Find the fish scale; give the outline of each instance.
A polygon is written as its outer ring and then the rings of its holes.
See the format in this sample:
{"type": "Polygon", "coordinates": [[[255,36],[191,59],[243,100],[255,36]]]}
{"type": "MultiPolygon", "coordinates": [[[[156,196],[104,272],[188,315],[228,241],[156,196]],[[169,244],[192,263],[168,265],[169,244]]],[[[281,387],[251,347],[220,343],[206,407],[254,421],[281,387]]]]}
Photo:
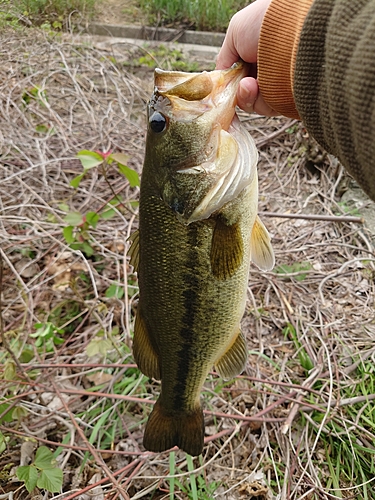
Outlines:
{"type": "Polygon", "coordinates": [[[245,308],[250,259],[265,269],[273,266],[273,253],[267,231],[257,217],[257,196],[256,151],[251,138],[234,123],[236,86],[244,72],[243,66],[239,64],[229,70],[198,74],[156,71],[155,79],[156,87],[148,107],[149,125],[141,184],[139,233],[134,237],[130,253],[138,274],[140,295],[134,330],[133,351],[136,362],[144,374],[161,380],[161,392],[147,423],[143,442],[146,449],[158,452],[177,446],[193,456],[202,453],[204,438],[204,421],[200,395],[205,379],[213,366],[226,379],[243,371],[248,353],[239,325],[245,308]],[[249,158],[244,158],[243,150],[251,153],[249,158]],[[238,157],[232,157],[231,151],[239,151],[238,157]],[[222,179],[234,179],[225,186],[222,179]]]}

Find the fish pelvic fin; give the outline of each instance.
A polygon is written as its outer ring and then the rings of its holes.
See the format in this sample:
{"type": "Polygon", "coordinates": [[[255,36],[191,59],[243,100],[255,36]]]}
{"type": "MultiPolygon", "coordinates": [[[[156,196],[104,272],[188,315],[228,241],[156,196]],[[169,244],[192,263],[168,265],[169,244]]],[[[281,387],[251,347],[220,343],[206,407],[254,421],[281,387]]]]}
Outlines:
{"type": "Polygon", "coordinates": [[[212,272],[215,277],[221,280],[227,279],[234,275],[241,264],[244,256],[244,248],[242,236],[240,231],[239,224],[235,223],[231,225],[227,225],[220,217],[218,217],[214,228],[211,246],[210,259],[212,272]]]}
{"type": "Polygon", "coordinates": [[[228,380],[236,376],[241,373],[244,369],[247,361],[248,353],[245,339],[242,332],[240,331],[234,342],[228,349],[224,354],[215,364],[215,368],[218,373],[223,379],[228,380]]]}
{"type": "Polygon", "coordinates": [[[133,348],[133,355],[137,365],[143,374],[150,378],[161,379],[161,375],[159,358],[152,344],[143,318],[141,309],[139,308],[135,321],[134,329],[133,348]]]}
{"type": "Polygon", "coordinates": [[[128,240],[131,244],[131,245],[128,251],[130,258],[129,264],[133,266],[135,272],[138,272],[139,266],[139,230],[135,230],[129,237],[128,240]]]}
{"type": "Polygon", "coordinates": [[[204,446],[204,418],[202,409],[199,407],[193,411],[185,413],[178,413],[171,415],[165,412],[159,399],[153,409],[146,425],[143,442],[144,447],[149,451],[158,452],[162,452],[170,449],[176,446],[190,455],[196,456],[201,454],[204,446]]]}
{"type": "Polygon", "coordinates": [[[275,263],[275,259],[270,237],[268,232],[264,225],[257,215],[252,231],[250,248],[251,246],[251,258],[252,262],[256,264],[261,270],[265,271],[269,271],[274,267],[275,263]]]}

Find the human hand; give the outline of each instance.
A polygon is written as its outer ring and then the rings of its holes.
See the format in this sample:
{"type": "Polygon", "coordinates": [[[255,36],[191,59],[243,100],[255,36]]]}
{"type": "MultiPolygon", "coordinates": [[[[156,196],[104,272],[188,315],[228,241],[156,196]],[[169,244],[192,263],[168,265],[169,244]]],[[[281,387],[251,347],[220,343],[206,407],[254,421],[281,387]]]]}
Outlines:
{"type": "Polygon", "coordinates": [[[237,102],[239,107],[248,112],[254,111],[261,115],[273,116],[278,115],[264,100],[260,92],[256,78],[257,74],[257,53],[261,27],[264,16],[271,0],[257,0],[236,13],[230,21],[225,39],[217,58],[216,69],[227,69],[234,63],[241,59],[248,63],[248,72],[249,76],[242,79],[239,85],[237,96],[237,102]]]}

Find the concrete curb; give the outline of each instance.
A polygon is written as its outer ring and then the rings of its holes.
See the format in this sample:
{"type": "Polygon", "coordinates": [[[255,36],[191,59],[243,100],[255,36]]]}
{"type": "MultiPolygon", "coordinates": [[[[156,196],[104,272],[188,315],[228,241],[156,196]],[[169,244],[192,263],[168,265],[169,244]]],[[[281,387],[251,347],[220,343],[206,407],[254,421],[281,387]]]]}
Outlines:
{"type": "Polygon", "coordinates": [[[225,36],[223,33],[182,30],[163,28],[155,28],[140,26],[118,25],[109,25],[98,23],[90,23],[86,32],[92,35],[109,36],[122,38],[135,39],[154,41],[175,42],[187,44],[212,46],[219,47],[222,45],[225,36]]]}

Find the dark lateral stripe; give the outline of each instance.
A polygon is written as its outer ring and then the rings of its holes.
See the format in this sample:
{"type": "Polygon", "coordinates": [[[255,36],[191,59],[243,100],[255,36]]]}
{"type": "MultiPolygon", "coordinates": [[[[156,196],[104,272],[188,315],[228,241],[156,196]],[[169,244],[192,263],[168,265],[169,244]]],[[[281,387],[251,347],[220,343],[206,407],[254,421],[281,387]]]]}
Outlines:
{"type": "Polygon", "coordinates": [[[197,260],[197,254],[194,250],[197,244],[197,232],[199,223],[194,223],[189,228],[189,251],[186,256],[185,266],[186,272],[183,277],[183,283],[187,288],[183,291],[184,303],[184,315],[182,319],[183,326],[180,331],[180,336],[181,348],[178,352],[178,362],[177,379],[174,388],[173,402],[176,410],[185,409],[187,396],[186,385],[187,379],[191,366],[193,356],[194,344],[194,325],[201,299],[199,291],[199,263],[197,260]]]}

